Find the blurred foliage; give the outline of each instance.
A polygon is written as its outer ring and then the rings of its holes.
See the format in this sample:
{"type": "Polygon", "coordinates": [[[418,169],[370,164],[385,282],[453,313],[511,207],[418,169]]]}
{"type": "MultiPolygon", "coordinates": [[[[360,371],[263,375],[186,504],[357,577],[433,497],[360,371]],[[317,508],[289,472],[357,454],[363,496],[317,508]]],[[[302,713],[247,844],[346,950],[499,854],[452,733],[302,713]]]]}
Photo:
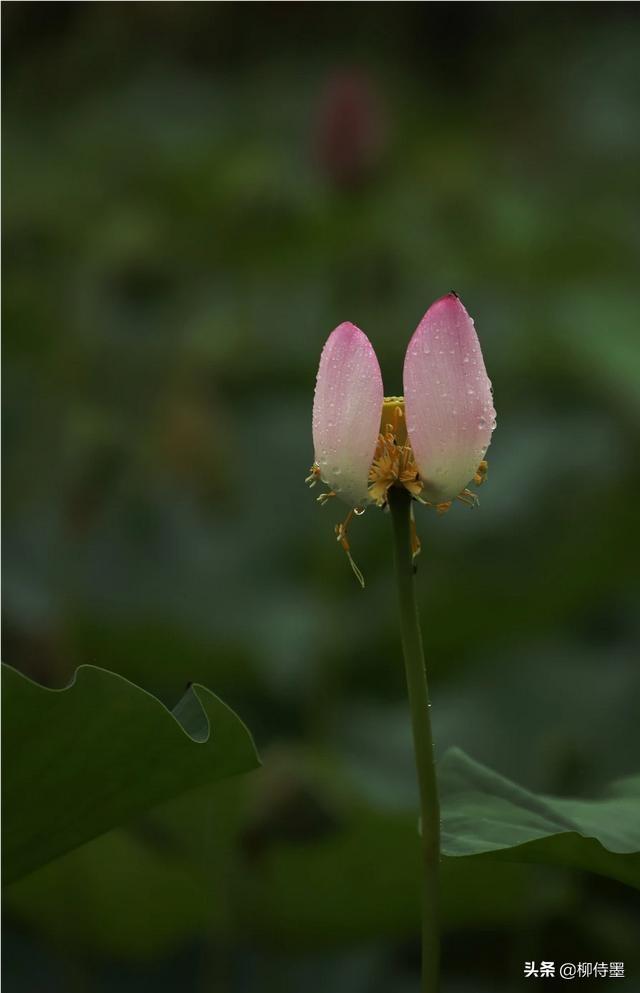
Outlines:
{"type": "MultiPolygon", "coordinates": [[[[190,679],[213,687],[248,723],[267,762],[260,775],[218,787],[229,794],[225,824],[210,816],[219,795],[201,791],[124,832],[110,834],[29,878],[5,917],[5,982],[11,991],[193,990],[363,993],[415,991],[418,957],[414,879],[389,823],[413,816],[415,801],[408,722],[390,576],[389,521],[370,510],[351,534],[354,554],[368,581],[360,591],[332,536],[338,508],[319,509],[302,483],[311,458],[310,401],[320,348],[334,325],[349,318],[368,332],[380,357],[387,391],[398,391],[405,344],[431,300],[454,286],[475,318],[494,388],[498,421],[480,511],[419,517],[423,547],[418,582],[432,681],[438,752],[452,743],[535,791],[587,797],[638,765],[637,569],[639,244],[637,227],[640,142],[637,20],[630,5],[118,4],[4,4],[4,596],[6,661],[48,685],[61,686],[82,662],[112,668],[172,705],[190,679]],[[362,826],[324,870],[340,901],[316,908],[306,880],[328,834],[340,836],[341,817],[318,786],[316,768],[327,754],[363,797],[362,826]],[[342,933],[378,865],[383,866],[388,895],[361,927],[342,933]],[[305,916],[281,931],[293,886],[308,894],[305,916]],[[360,884],[351,894],[339,885],[347,868],[361,866],[360,884]],[[274,874],[278,858],[294,867],[287,882],[274,874]]],[[[580,872],[504,865],[451,880],[447,890],[446,993],[518,990],[524,959],[623,960],[637,976],[638,899],[621,885],[580,872]]]]}

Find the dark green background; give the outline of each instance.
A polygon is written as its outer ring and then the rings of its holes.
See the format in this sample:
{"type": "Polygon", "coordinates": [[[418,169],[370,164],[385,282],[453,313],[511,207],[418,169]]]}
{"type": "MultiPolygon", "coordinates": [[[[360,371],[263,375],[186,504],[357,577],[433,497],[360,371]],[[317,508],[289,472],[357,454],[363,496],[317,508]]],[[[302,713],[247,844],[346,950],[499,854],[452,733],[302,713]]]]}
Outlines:
{"type": "MultiPolygon", "coordinates": [[[[204,683],[235,708],[254,731],[265,769],[183,800],[33,876],[7,902],[4,968],[9,993],[168,991],[235,993],[410,993],[417,989],[417,918],[411,854],[393,847],[396,821],[413,815],[414,786],[391,566],[390,521],[373,509],[352,528],[352,548],[368,582],[362,593],[332,537],[339,507],[318,508],[303,482],[313,455],[310,432],[313,386],[321,346],[334,325],[350,319],[368,332],[381,361],[387,393],[400,392],[403,351],[421,315],[436,297],[454,287],[474,317],[494,389],[498,423],[478,512],[418,513],[423,548],[418,577],[439,754],[452,743],[532,789],[593,796],[611,779],[638,770],[637,559],[639,316],[640,33],[633,4],[377,4],[13,3],[4,5],[4,660],[48,685],[61,686],[86,661],[117,670],[173,706],[190,680],[204,683]],[[341,846],[342,811],[354,806],[363,831],[341,846]],[[368,848],[365,870],[350,889],[341,884],[368,848]],[[330,790],[348,782],[339,804],[330,790]]],[[[640,989],[638,896],[618,883],[562,870],[503,865],[450,878],[445,943],[446,993],[520,990],[524,960],[626,961],[625,989],[640,989]]]]}

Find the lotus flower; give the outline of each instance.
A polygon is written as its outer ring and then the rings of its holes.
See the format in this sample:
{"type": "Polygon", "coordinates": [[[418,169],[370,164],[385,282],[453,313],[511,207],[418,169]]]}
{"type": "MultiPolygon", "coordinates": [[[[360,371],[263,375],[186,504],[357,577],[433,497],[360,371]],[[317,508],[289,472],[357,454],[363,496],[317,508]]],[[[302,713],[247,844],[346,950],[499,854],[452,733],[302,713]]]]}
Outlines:
{"type": "MultiPolygon", "coordinates": [[[[338,539],[351,559],[346,531],[353,514],[363,513],[368,503],[386,507],[389,487],[404,486],[416,500],[444,513],[455,499],[474,507],[478,497],[466,487],[472,480],[479,485],[486,476],[485,454],[496,422],[491,390],[474,324],[457,295],[452,292],[436,301],[425,314],[409,344],[404,361],[404,397],[385,397],[379,363],[368,337],[352,323],[342,323],[329,336],[320,359],[313,408],[313,437],[316,458],[307,481],[312,485],[321,479],[330,489],[318,498],[322,504],[333,497],[340,497],[352,507],[345,521],[336,528],[338,539]]],[[[415,537],[415,552],[420,549],[415,537]]]]}

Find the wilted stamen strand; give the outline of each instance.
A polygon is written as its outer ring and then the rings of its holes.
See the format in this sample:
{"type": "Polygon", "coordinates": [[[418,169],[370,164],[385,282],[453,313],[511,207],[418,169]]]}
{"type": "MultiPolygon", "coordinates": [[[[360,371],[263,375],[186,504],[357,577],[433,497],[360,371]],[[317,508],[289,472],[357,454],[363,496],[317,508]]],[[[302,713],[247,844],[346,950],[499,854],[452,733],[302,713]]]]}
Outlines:
{"type": "Polygon", "coordinates": [[[335,526],[335,531],[337,539],[346,554],[353,572],[361,586],[364,590],[365,582],[363,574],[354,561],[350,551],[350,547],[347,536],[347,529],[354,515],[361,508],[353,508],[348,514],[343,522],[335,526]]]}
{"type": "Polygon", "coordinates": [[[337,496],[336,492],[332,490],[325,492],[321,493],[316,499],[318,503],[322,506],[330,499],[337,496]]]}
{"type": "Polygon", "coordinates": [[[462,493],[458,494],[457,499],[464,504],[472,508],[479,506],[479,499],[477,495],[468,489],[465,489],[462,493]]]}

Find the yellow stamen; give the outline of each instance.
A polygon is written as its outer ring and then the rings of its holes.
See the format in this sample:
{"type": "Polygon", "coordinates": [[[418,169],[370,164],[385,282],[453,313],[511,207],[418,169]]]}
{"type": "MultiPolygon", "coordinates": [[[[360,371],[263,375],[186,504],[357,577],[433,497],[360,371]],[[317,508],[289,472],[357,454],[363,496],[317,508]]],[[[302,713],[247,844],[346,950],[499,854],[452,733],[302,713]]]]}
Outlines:
{"type": "Polygon", "coordinates": [[[393,486],[400,486],[406,488],[412,496],[419,499],[423,486],[408,437],[407,432],[403,397],[384,397],[381,420],[381,428],[369,474],[369,496],[380,508],[387,504],[387,492],[393,486]]]}
{"type": "Polygon", "coordinates": [[[321,477],[320,468],[318,463],[314,462],[310,469],[310,475],[305,479],[305,483],[306,483],[311,487],[315,486],[315,485],[321,477]]]}
{"type": "Polygon", "coordinates": [[[487,477],[488,467],[488,463],[486,460],[482,460],[479,465],[473,480],[474,484],[478,486],[482,485],[485,481],[487,477]]]}
{"type": "MultiPolygon", "coordinates": [[[[403,487],[409,492],[413,499],[443,515],[452,507],[453,499],[435,504],[425,499],[422,495],[424,485],[417,466],[407,431],[405,415],[405,402],[403,397],[385,397],[383,403],[380,431],[368,477],[368,499],[379,507],[386,509],[388,504],[388,490],[394,486],[403,487]]],[[[347,535],[347,530],[353,516],[364,513],[364,506],[352,508],[343,522],[335,526],[335,534],[348,559],[354,574],[364,589],[365,583],[363,574],[353,560],[347,535]]],[[[412,556],[414,560],[421,550],[421,543],[417,533],[412,505],[410,527],[412,556]]],[[[466,487],[455,499],[472,508],[478,505],[479,501],[476,494],[466,487]]],[[[473,478],[474,485],[481,486],[487,477],[488,463],[482,460],[473,478]]],[[[305,481],[311,488],[321,479],[320,466],[314,462],[305,481]]],[[[317,501],[321,506],[337,495],[336,491],[330,490],[317,496],[317,501]]]]}

